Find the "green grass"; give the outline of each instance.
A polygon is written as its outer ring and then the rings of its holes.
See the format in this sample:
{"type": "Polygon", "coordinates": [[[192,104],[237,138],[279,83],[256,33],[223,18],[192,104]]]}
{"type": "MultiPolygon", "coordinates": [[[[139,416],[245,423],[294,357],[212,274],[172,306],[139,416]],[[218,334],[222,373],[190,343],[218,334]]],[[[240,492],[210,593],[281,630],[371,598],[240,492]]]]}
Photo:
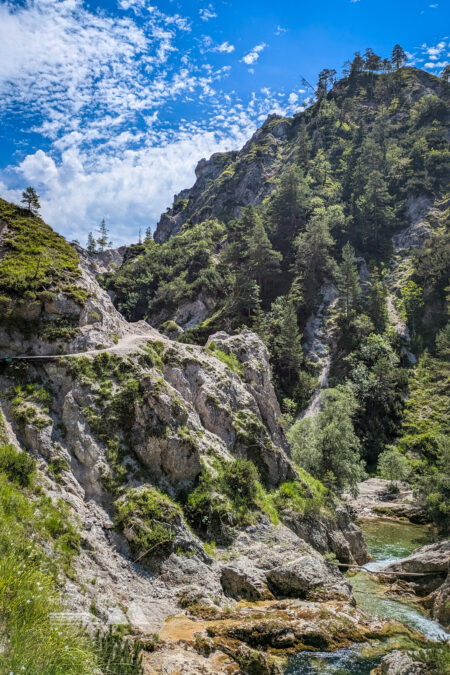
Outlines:
{"type": "Polygon", "coordinates": [[[68,504],[45,496],[41,487],[34,485],[35,470],[34,461],[27,455],[12,446],[2,446],[0,450],[0,628],[1,634],[0,673],[42,675],[92,675],[98,672],[112,673],[116,675],[142,675],[140,644],[123,640],[123,634],[113,631],[98,633],[93,640],[81,626],[58,621],[58,614],[65,609],[60,596],[59,589],[64,575],[72,573],[72,562],[79,550],[80,538],[72,519],[74,514],[68,504]]]}
{"type": "MultiPolygon", "coordinates": [[[[68,520],[68,506],[53,502],[41,494],[39,489],[22,488],[20,479],[10,480],[8,475],[11,463],[6,468],[0,465],[0,624],[2,635],[2,649],[0,653],[0,673],[30,673],[37,675],[91,674],[95,671],[96,658],[89,640],[79,627],[63,625],[52,620],[52,614],[63,610],[58,593],[59,572],[71,561],[76,552],[79,540],[76,530],[68,520]]],[[[16,450],[17,456],[23,455],[16,450]]]]}
{"type": "Polygon", "coordinates": [[[234,353],[227,353],[221,350],[217,347],[216,343],[212,341],[207,347],[207,351],[223,363],[233,372],[243,379],[244,375],[244,370],[242,364],[238,360],[234,353]]]}
{"type": "Polygon", "coordinates": [[[87,292],[76,284],[80,276],[79,260],[75,249],[49,227],[40,217],[34,216],[20,207],[0,199],[0,219],[8,224],[3,237],[3,244],[6,250],[0,261],[0,303],[7,313],[11,313],[16,299],[28,304],[35,302],[41,303],[50,300],[48,292],[63,291],[70,295],[77,303],[83,305],[87,298],[87,292]]]}
{"type": "Polygon", "coordinates": [[[280,485],[278,489],[271,494],[274,505],[280,515],[285,510],[291,510],[302,515],[313,512],[318,512],[323,509],[326,510],[330,508],[329,496],[329,492],[321,482],[315,479],[302,469],[297,469],[301,480],[286,482],[280,485]]]}

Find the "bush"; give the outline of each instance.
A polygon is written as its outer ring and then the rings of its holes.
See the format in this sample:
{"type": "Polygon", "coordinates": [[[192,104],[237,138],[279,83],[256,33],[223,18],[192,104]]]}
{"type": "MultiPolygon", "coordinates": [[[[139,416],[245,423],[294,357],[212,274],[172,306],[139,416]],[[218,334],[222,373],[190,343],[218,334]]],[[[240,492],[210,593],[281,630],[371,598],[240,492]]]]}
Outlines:
{"type": "Polygon", "coordinates": [[[22,487],[27,487],[31,485],[35,472],[35,462],[27,453],[17,449],[12,445],[4,445],[0,447],[0,470],[6,474],[9,480],[16,482],[22,487]]]}
{"type": "Polygon", "coordinates": [[[149,487],[141,487],[139,488],[131,488],[115,502],[116,514],[116,524],[124,532],[130,544],[133,553],[139,560],[150,555],[158,555],[165,551],[170,550],[175,538],[175,528],[181,521],[181,509],[167,497],[155,488],[149,487]]]}
{"type": "Polygon", "coordinates": [[[254,504],[258,488],[258,472],[252,461],[240,459],[234,461],[226,463],[223,469],[223,483],[224,489],[228,496],[234,500],[240,502],[250,509],[254,504]]]}

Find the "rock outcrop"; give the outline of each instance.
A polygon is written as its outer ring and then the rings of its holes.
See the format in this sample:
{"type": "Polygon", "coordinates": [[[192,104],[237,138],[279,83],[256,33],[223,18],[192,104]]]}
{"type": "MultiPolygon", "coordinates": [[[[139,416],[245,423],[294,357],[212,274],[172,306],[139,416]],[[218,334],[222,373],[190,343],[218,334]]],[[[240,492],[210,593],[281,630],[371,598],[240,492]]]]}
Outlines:
{"type": "Polygon", "coordinates": [[[359,519],[374,519],[382,517],[398,519],[399,518],[406,518],[414,523],[422,523],[427,522],[427,518],[415,499],[411,488],[407,483],[397,482],[397,491],[392,491],[390,487],[390,481],[380,478],[370,478],[358,484],[358,494],[356,498],[349,495],[346,496],[348,504],[359,519]]]}
{"type": "Polygon", "coordinates": [[[384,568],[383,572],[394,581],[394,591],[400,595],[405,594],[415,594],[429,610],[433,618],[440,622],[444,627],[448,628],[450,624],[450,585],[449,581],[450,553],[450,541],[439,542],[439,543],[427,545],[416,550],[408,557],[395,562],[384,568]]]}
{"type": "Polygon", "coordinates": [[[180,231],[183,224],[189,220],[194,223],[221,216],[238,217],[242,207],[252,204],[259,204],[274,189],[270,180],[279,170],[281,165],[280,157],[287,148],[287,140],[292,134],[292,121],[272,114],[262,126],[245,145],[240,152],[216,153],[209,160],[201,159],[196,168],[196,181],[194,186],[175,195],[173,206],[162,215],[154,236],[156,242],[163,243],[180,231]]]}

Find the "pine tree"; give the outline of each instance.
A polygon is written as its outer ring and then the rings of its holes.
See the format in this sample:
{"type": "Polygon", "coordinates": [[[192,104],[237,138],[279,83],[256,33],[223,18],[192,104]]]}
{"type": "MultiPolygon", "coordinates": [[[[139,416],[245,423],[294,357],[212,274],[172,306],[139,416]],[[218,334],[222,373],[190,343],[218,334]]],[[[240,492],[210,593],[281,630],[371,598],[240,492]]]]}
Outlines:
{"type": "Polygon", "coordinates": [[[354,76],[362,71],[364,66],[364,60],[360,53],[361,52],[355,52],[354,57],[351,63],[350,68],[350,78],[353,78],[354,76]]]}
{"type": "Polygon", "coordinates": [[[95,254],[97,250],[96,245],[96,241],[94,237],[93,236],[92,232],[89,232],[87,242],[87,250],[90,255],[95,254]]]}
{"type": "Polygon", "coordinates": [[[296,256],[294,269],[298,276],[298,281],[302,290],[305,303],[309,308],[313,302],[317,292],[325,279],[333,277],[335,265],[330,253],[334,242],[330,232],[328,210],[322,207],[315,210],[313,215],[306,225],[305,231],[298,236],[295,243],[296,249],[296,256]]]}
{"type": "Polygon", "coordinates": [[[337,273],[337,280],[339,296],[339,304],[348,321],[352,313],[356,308],[361,292],[358,269],[356,262],[355,252],[352,246],[347,242],[343,248],[342,257],[342,261],[337,273]]]}
{"type": "Polygon", "coordinates": [[[102,220],[98,229],[99,233],[100,233],[100,237],[96,240],[100,251],[102,252],[108,248],[112,246],[112,242],[109,238],[109,233],[108,229],[106,225],[105,219],[102,220]]]}
{"type": "Polygon", "coordinates": [[[316,91],[316,96],[318,100],[320,100],[325,97],[328,92],[329,87],[332,87],[335,81],[335,77],[337,73],[335,69],[323,69],[319,74],[318,79],[318,83],[316,91]]]}
{"type": "Polygon", "coordinates": [[[373,72],[381,71],[382,63],[381,59],[371,48],[367,48],[364,55],[364,66],[368,71],[373,72]]]}
{"type": "Polygon", "coordinates": [[[29,212],[34,215],[38,214],[40,208],[39,197],[33,187],[27,187],[25,191],[23,191],[21,203],[26,205],[29,212]]]}
{"type": "Polygon", "coordinates": [[[407,57],[406,53],[400,45],[396,44],[393,49],[391,59],[392,64],[396,70],[400,69],[407,61],[407,57]]]}
{"type": "Polygon", "coordinates": [[[370,288],[367,299],[367,308],[368,314],[378,332],[382,333],[385,329],[388,317],[386,297],[387,299],[387,289],[385,284],[383,281],[377,268],[375,268],[371,274],[370,288]]]}
{"type": "Polygon", "coordinates": [[[144,244],[147,245],[153,241],[152,232],[151,228],[152,227],[148,226],[145,231],[145,233],[144,244]]]}
{"type": "Polygon", "coordinates": [[[292,262],[288,258],[292,249],[292,243],[298,230],[305,220],[309,202],[310,190],[299,168],[294,166],[287,169],[282,175],[279,186],[271,200],[267,213],[267,218],[274,247],[282,253],[286,264],[292,262]]]}
{"type": "Polygon", "coordinates": [[[303,360],[303,353],[301,343],[301,335],[298,328],[297,314],[294,301],[292,299],[288,299],[285,304],[283,309],[280,326],[280,332],[275,341],[276,357],[282,370],[286,372],[290,383],[295,375],[297,377],[303,360]]]}
{"type": "Polygon", "coordinates": [[[366,185],[363,194],[356,200],[356,210],[359,238],[360,236],[360,246],[371,249],[375,255],[380,254],[391,233],[391,229],[394,223],[394,211],[392,207],[392,199],[389,193],[386,180],[380,170],[373,170],[368,176],[366,185]]]}
{"type": "Polygon", "coordinates": [[[282,259],[282,254],[274,250],[271,244],[260,217],[255,213],[254,225],[248,241],[248,245],[249,271],[251,275],[257,282],[263,297],[266,291],[267,285],[280,271],[280,263],[282,259]]]}

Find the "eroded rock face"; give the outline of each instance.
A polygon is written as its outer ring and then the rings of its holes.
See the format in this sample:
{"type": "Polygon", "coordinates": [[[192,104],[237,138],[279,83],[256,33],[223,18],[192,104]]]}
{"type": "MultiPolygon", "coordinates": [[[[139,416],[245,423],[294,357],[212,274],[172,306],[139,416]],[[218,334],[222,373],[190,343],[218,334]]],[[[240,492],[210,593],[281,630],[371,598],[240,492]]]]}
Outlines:
{"type": "Polygon", "coordinates": [[[236,599],[267,599],[271,595],[275,597],[293,597],[311,600],[351,599],[351,587],[343,578],[336,565],[327,564],[314,549],[283,525],[275,526],[268,521],[262,521],[256,525],[248,527],[237,536],[232,546],[232,554],[236,560],[226,566],[223,578],[226,592],[236,599]]]}
{"type": "Polygon", "coordinates": [[[48,299],[23,305],[15,317],[24,322],[40,321],[44,323],[51,337],[46,337],[46,333],[42,334],[40,326],[36,324],[39,335],[33,333],[32,326],[25,330],[20,328],[21,323],[4,326],[0,321],[0,350],[2,354],[13,355],[43,355],[82,352],[93,349],[113,346],[119,339],[128,334],[145,334],[151,331],[150,327],[143,321],[130,325],[114,307],[108,294],[99,285],[96,279],[97,267],[84,250],[77,246],[81,273],[76,286],[86,293],[87,299],[81,304],[65,291],[49,294],[48,299]]]}
{"type": "Polygon", "coordinates": [[[188,219],[193,223],[198,223],[211,218],[238,217],[243,206],[259,204],[274,188],[270,180],[280,169],[280,150],[288,146],[288,141],[291,130],[291,121],[272,114],[239,152],[214,153],[209,160],[201,159],[196,168],[196,182],[192,188],[175,195],[173,205],[161,217],[154,236],[156,242],[163,243],[180,231],[182,226],[188,219]]]}
{"type": "MultiPolygon", "coordinates": [[[[253,524],[236,532],[231,546],[213,558],[206,553],[202,541],[189,530],[180,511],[171,551],[156,562],[136,558],[135,531],[131,526],[117,527],[110,484],[114,477],[114,448],[121,447],[122,474],[121,493],[147,485],[157,486],[176,498],[182,490],[192,489],[204,465],[214,467],[214,461],[246,457],[255,463],[266,486],[274,487],[297,476],[279,420],[280,411],[271,380],[268,352],[259,337],[247,330],[239,335],[215,334],[206,348],[173,342],[144,323],[129,324],[113,309],[109,296],[98,288],[91,262],[82,257],[83,280],[92,295],[78,318],[78,337],[64,347],[66,352],[83,350],[83,355],[73,354],[61,359],[30,364],[30,377],[42,383],[52,398],[43,426],[16,423],[10,405],[4,406],[12,441],[25,446],[37,459],[50,494],[71,504],[80,520],[82,550],[77,563],[77,580],[67,580],[68,608],[89,616],[89,594],[85,597],[83,587],[93,588],[100,623],[131,623],[134,630],[146,634],[159,632],[166,618],[180,611],[180,606],[191,612],[196,607],[215,611],[240,599],[267,600],[289,595],[312,600],[344,600],[352,604],[350,588],[335,565],[328,564],[301,536],[282,524],[275,525],[260,513],[253,524]],[[127,398],[117,398],[116,414],[128,415],[114,438],[110,437],[108,406],[114,396],[123,393],[121,381],[110,369],[111,364],[134,378],[140,392],[130,403],[127,398]],[[58,482],[53,479],[48,467],[56,455],[67,463],[58,482]],[[235,359],[225,364],[223,353],[235,359]]],[[[46,310],[63,314],[74,308],[64,299],[53,298],[46,310]]],[[[340,545],[343,549],[351,525],[342,515],[340,545]]],[[[49,344],[34,340],[34,352],[48,354],[49,344]]],[[[0,381],[2,391],[13,385],[12,381],[2,375],[0,381]]],[[[236,649],[243,658],[251,648],[244,642],[236,649]]],[[[336,527],[330,537],[340,539],[336,527]]],[[[286,636],[277,638],[278,644],[286,643],[286,636]]]]}
{"type": "Polygon", "coordinates": [[[283,516],[283,522],[299,536],[311,545],[316,550],[322,553],[333,552],[340,562],[363,564],[371,559],[361,531],[352,521],[348,509],[343,504],[336,504],[333,516],[322,514],[300,515],[288,510],[283,516]]]}
{"type": "Polygon", "coordinates": [[[430,611],[433,618],[440,622],[448,630],[450,623],[450,585],[449,578],[450,556],[450,541],[439,542],[439,543],[427,545],[416,550],[411,555],[384,568],[383,572],[392,576],[394,583],[394,591],[400,595],[405,594],[415,594],[430,611]],[[411,574],[415,576],[407,576],[411,574]]]}

